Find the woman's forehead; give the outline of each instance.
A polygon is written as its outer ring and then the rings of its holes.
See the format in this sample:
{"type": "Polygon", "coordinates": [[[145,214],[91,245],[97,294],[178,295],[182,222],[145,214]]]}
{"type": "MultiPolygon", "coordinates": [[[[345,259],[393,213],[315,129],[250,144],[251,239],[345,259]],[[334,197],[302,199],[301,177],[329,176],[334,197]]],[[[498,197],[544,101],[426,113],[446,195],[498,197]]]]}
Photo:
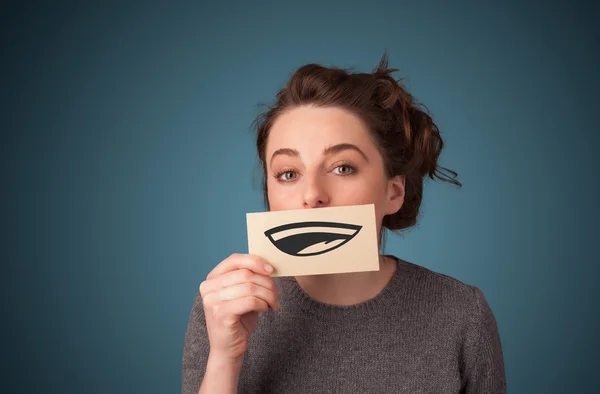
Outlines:
{"type": "Polygon", "coordinates": [[[267,142],[266,151],[268,159],[277,149],[294,149],[300,152],[310,152],[321,151],[329,146],[340,144],[351,144],[356,145],[363,149],[369,149],[368,145],[372,145],[366,126],[356,115],[342,109],[331,107],[326,108],[318,107],[298,107],[285,112],[278,117],[271,128],[267,142]]]}

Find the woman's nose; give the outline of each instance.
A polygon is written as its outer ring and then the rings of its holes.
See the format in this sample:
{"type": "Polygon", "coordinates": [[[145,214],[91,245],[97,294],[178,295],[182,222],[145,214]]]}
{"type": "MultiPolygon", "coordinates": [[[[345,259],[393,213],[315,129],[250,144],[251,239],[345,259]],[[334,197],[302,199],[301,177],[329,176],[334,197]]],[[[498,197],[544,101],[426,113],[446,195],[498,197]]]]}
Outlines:
{"type": "Polygon", "coordinates": [[[305,191],[304,189],[303,204],[304,208],[314,208],[329,206],[330,198],[327,192],[326,188],[322,183],[322,181],[316,179],[312,179],[307,181],[305,191]]]}

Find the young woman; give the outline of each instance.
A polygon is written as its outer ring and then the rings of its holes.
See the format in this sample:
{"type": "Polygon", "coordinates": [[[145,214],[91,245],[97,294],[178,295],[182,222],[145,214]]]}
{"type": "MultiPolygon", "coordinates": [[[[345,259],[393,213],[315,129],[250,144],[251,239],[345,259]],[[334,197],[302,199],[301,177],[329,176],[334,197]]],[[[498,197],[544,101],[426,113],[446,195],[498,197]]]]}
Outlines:
{"type": "MultiPolygon", "coordinates": [[[[502,393],[506,390],[502,349],[495,319],[481,291],[477,288],[390,255],[380,255],[380,271],[281,278],[270,276],[272,269],[260,256],[234,254],[218,264],[201,284],[191,314],[185,339],[183,362],[183,393],[502,393]]],[[[374,203],[381,247],[384,230],[401,230],[414,225],[418,216],[425,175],[461,186],[454,172],[439,166],[437,162],[443,145],[437,128],[429,115],[416,104],[400,83],[393,78],[385,55],[373,73],[350,73],[344,70],[311,64],[298,69],[277,96],[275,105],[257,120],[257,149],[264,172],[265,202],[271,211],[374,203]]]]}

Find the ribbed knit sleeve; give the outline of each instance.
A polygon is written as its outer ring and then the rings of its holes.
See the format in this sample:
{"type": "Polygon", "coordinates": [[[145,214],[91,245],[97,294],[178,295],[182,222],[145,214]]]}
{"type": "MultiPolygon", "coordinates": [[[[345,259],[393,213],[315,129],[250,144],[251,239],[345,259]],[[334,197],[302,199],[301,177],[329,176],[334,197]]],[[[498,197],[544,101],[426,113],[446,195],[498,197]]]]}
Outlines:
{"type": "Polygon", "coordinates": [[[185,336],[182,365],[182,394],[197,394],[199,390],[205,371],[210,348],[206,326],[202,299],[199,292],[194,301],[190,315],[185,336]]]}
{"type": "Polygon", "coordinates": [[[473,287],[476,307],[475,314],[471,320],[467,334],[463,357],[465,368],[465,394],[486,393],[492,394],[499,393],[506,393],[506,381],[503,354],[496,319],[482,292],[478,288],[473,287]]]}

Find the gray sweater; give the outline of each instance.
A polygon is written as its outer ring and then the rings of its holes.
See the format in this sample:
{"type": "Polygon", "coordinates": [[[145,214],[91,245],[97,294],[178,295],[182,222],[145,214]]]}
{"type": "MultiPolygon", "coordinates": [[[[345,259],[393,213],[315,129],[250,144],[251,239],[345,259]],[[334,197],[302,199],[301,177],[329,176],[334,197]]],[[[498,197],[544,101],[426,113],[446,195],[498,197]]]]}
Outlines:
{"type": "MultiPolygon", "coordinates": [[[[376,297],[361,304],[350,306],[333,306],[318,302],[306,294],[293,278],[274,278],[280,292],[281,309],[260,314],[257,327],[251,336],[239,379],[238,393],[506,393],[506,384],[502,350],[495,318],[481,291],[477,288],[411,263],[398,259],[398,269],[387,287],[376,297]]],[[[209,346],[201,298],[198,294],[193,305],[185,338],[182,368],[182,394],[197,393],[202,380],[209,351],[209,346]]]]}

